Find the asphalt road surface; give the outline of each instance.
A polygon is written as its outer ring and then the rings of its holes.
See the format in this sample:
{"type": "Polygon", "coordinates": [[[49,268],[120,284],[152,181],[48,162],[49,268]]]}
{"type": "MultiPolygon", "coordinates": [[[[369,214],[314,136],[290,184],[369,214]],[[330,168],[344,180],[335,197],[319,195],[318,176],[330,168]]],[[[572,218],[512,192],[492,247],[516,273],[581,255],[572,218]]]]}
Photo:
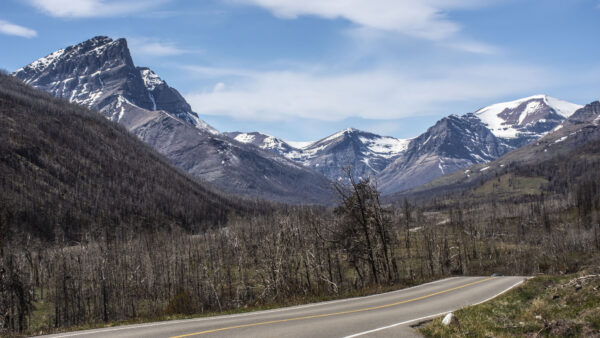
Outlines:
{"type": "Polygon", "coordinates": [[[240,314],[184,320],[178,320],[65,333],[46,337],[82,337],[86,338],[105,337],[127,338],[134,337],[163,337],[167,338],[200,337],[405,337],[418,336],[410,326],[425,320],[442,315],[468,305],[480,303],[490,299],[524,281],[525,277],[454,277],[401,290],[370,296],[346,299],[278,309],[240,314]]]}

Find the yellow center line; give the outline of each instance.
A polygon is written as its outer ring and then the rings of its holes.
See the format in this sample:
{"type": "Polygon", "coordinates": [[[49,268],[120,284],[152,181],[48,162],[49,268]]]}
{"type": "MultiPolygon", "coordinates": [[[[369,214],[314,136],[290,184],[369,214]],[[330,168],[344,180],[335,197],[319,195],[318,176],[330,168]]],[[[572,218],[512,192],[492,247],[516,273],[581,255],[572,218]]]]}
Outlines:
{"type": "Polygon", "coordinates": [[[217,332],[241,328],[251,327],[279,323],[302,320],[326,317],[348,314],[369,311],[391,307],[428,298],[455,290],[481,283],[495,278],[491,277],[489,278],[469,283],[456,287],[444,290],[419,297],[407,300],[371,307],[338,312],[314,315],[299,317],[284,319],[261,322],[239,325],[213,329],[192,333],[170,337],[171,338],[179,338],[200,335],[217,332]]]}

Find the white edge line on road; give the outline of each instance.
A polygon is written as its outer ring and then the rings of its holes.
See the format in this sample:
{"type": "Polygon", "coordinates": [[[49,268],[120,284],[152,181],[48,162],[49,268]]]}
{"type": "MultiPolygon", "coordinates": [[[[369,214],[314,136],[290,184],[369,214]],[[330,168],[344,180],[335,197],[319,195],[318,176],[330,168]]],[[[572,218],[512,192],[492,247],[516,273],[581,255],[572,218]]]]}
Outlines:
{"type": "MultiPolygon", "coordinates": [[[[342,338],[352,338],[380,331],[399,326],[422,320],[438,317],[457,310],[459,309],[454,309],[456,310],[451,310],[435,314],[413,319],[405,321],[374,329],[349,335],[342,338]]],[[[527,278],[518,282],[506,289],[497,294],[482,301],[474,304],[468,305],[473,306],[481,304],[490,300],[506,292],[523,283],[527,278]]]]}
{"type": "Polygon", "coordinates": [[[486,302],[503,294],[523,283],[526,279],[520,281],[508,288],[493,296],[486,299],[482,301],[471,305],[472,306],[479,305],[486,302]]]}
{"type": "Polygon", "coordinates": [[[269,314],[269,313],[301,309],[318,306],[357,300],[398,293],[420,287],[438,283],[455,279],[461,277],[450,277],[398,290],[366,296],[349,298],[316,303],[295,306],[269,310],[248,312],[248,313],[229,315],[224,315],[191,319],[175,320],[144,324],[123,326],[114,328],[102,328],[93,330],[67,333],[47,336],[50,338],[59,338],[79,336],[124,330],[144,328],[159,326],[210,320],[236,318],[254,315],[269,314]]]}
{"type": "Polygon", "coordinates": [[[397,323],[383,327],[378,328],[346,336],[343,338],[351,338],[360,336],[379,331],[406,324],[417,321],[436,317],[446,314],[452,311],[452,310],[444,312],[423,317],[413,319],[398,323],[397,323]]]}

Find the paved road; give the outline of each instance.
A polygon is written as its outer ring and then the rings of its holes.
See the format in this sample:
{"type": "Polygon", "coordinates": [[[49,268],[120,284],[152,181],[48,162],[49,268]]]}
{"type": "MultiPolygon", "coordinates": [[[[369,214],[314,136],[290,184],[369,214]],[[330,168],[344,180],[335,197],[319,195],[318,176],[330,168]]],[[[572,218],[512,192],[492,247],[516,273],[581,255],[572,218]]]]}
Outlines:
{"type": "Polygon", "coordinates": [[[185,320],[169,321],[74,332],[54,335],[47,337],[82,337],[86,338],[107,337],[125,338],[138,337],[200,337],[392,337],[403,337],[418,336],[409,326],[426,319],[438,316],[465,306],[485,301],[522,282],[525,277],[454,277],[410,288],[377,295],[311,304],[286,308],[241,314],[185,320]]]}

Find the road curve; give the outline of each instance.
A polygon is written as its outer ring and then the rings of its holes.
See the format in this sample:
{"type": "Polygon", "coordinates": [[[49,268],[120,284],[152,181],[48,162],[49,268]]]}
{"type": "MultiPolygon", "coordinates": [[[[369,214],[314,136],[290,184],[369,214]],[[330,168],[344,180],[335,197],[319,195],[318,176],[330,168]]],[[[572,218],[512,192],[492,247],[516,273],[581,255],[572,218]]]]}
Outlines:
{"type": "Polygon", "coordinates": [[[359,337],[417,336],[410,325],[426,319],[442,315],[465,306],[483,302],[523,282],[525,277],[454,277],[401,290],[370,296],[354,298],[241,314],[183,320],[168,321],[65,333],[44,337],[82,337],[86,338],[107,337],[125,338],[142,337],[182,338],[189,337],[359,337]]]}

